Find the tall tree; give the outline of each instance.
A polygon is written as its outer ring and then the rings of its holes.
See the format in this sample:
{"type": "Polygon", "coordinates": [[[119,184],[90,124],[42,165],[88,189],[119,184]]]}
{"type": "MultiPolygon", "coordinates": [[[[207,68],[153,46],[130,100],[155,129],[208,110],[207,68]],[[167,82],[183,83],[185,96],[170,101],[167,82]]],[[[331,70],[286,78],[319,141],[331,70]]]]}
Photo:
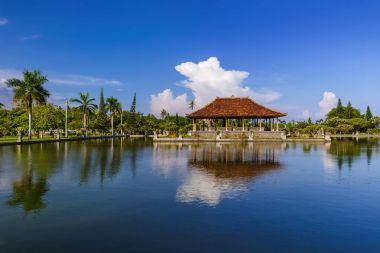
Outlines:
{"type": "Polygon", "coordinates": [[[39,104],[45,104],[47,99],[50,95],[49,91],[45,89],[43,85],[48,81],[47,77],[41,74],[39,70],[30,71],[26,70],[23,73],[23,80],[18,79],[14,78],[6,81],[7,86],[13,88],[14,95],[13,96],[13,100],[15,104],[25,107],[28,112],[28,135],[29,139],[32,139],[32,113],[33,103],[39,104]]]}
{"type": "Polygon", "coordinates": [[[353,113],[353,108],[350,101],[348,101],[348,103],[346,107],[346,118],[350,119],[351,117],[352,119],[353,113]]]}
{"type": "Polygon", "coordinates": [[[88,124],[88,116],[94,112],[97,107],[98,106],[94,103],[95,99],[90,97],[89,93],[79,93],[79,99],[75,98],[71,98],[70,101],[73,102],[77,103],[80,105],[76,107],[81,110],[83,114],[83,120],[84,134],[86,137],[86,133],[88,124]]]}
{"type": "Polygon", "coordinates": [[[99,108],[99,112],[105,114],[106,112],[106,106],[104,98],[103,89],[104,88],[101,88],[100,95],[99,108]]]}
{"type": "Polygon", "coordinates": [[[344,107],[343,107],[341,99],[339,97],[338,102],[336,109],[336,113],[338,116],[342,116],[342,115],[344,112],[344,107]]]}
{"type": "Polygon", "coordinates": [[[131,113],[135,113],[136,111],[136,93],[134,93],[133,99],[130,110],[131,113]]]}
{"type": "Polygon", "coordinates": [[[189,108],[193,111],[196,105],[195,102],[195,100],[192,100],[189,104],[189,108]]]}
{"type": "Polygon", "coordinates": [[[368,104],[366,111],[365,119],[366,118],[368,120],[373,118],[373,116],[369,105],[368,104]]]}
{"type": "Polygon", "coordinates": [[[0,109],[4,107],[4,103],[3,105],[0,101],[0,109]]]}
{"type": "Polygon", "coordinates": [[[106,108],[109,113],[110,113],[111,119],[111,133],[113,137],[114,135],[114,117],[117,113],[121,113],[121,105],[116,98],[112,97],[108,98],[107,97],[106,104],[106,108]]]}
{"type": "Polygon", "coordinates": [[[168,114],[168,112],[164,109],[162,109],[160,113],[161,115],[160,114],[161,118],[161,119],[165,119],[165,118],[168,114]]]}

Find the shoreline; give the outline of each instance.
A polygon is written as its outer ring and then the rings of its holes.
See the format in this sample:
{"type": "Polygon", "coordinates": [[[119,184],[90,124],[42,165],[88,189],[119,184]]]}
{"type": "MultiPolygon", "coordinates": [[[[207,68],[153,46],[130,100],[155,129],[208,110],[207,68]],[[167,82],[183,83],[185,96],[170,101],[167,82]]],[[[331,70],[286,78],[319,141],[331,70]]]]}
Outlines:
{"type": "Polygon", "coordinates": [[[32,144],[49,143],[60,142],[79,141],[92,140],[99,139],[103,139],[124,138],[140,138],[145,136],[141,135],[143,136],[137,135],[132,135],[128,137],[121,135],[117,135],[113,136],[99,136],[79,137],[74,137],[55,139],[43,139],[29,140],[25,140],[21,142],[14,141],[0,142],[0,146],[10,146],[21,145],[32,144]]]}

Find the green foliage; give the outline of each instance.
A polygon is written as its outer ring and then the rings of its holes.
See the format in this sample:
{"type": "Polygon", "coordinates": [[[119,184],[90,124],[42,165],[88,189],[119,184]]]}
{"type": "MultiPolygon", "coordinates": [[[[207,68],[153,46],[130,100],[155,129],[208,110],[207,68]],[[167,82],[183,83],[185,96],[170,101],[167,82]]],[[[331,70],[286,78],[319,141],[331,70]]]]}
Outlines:
{"type": "Polygon", "coordinates": [[[15,78],[6,80],[7,87],[13,88],[13,99],[14,103],[18,105],[27,109],[29,114],[28,135],[30,140],[32,137],[32,110],[33,104],[41,105],[46,103],[47,99],[50,95],[49,91],[44,88],[43,86],[48,80],[46,76],[42,75],[39,70],[30,71],[26,70],[23,73],[23,80],[17,79],[15,78]]]}
{"type": "Polygon", "coordinates": [[[345,134],[349,134],[353,132],[354,128],[352,125],[346,124],[340,124],[335,127],[337,133],[345,134]]]}
{"type": "Polygon", "coordinates": [[[136,93],[134,93],[133,99],[130,110],[131,113],[135,113],[136,111],[136,93]]]}
{"type": "Polygon", "coordinates": [[[99,107],[99,112],[105,114],[106,112],[106,106],[104,98],[103,88],[102,87],[100,92],[99,107]]]}
{"type": "Polygon", "coordinates": [[[346,119],[357,118],[361,117],[360,110],[356,108],[352,107],[351,102],[349,101],[346,107],[342,106],[341,100],[339,99],[337,107],[330,110],[331,111],[327,113],[327,119],[333,118],[337,117],[336,118],[346,119]]]}
{"type": "Polygon", "coordinates": [[[373,118],[373,116],[370,108],[369,105],[368,105],[366,109],[366,113],[365,116],[366,120],[369,120],[373,118]]]}
{"type": "Polygon", "coordinates": [[[45,104],[47,105],[36,106],[32,109],[34,109],[34,115],[33,128],[37,130],[38,131],[49,130],[60,129],[64,129],[64,127],[65,113],[63,109],[52,104],[45,104]]]}

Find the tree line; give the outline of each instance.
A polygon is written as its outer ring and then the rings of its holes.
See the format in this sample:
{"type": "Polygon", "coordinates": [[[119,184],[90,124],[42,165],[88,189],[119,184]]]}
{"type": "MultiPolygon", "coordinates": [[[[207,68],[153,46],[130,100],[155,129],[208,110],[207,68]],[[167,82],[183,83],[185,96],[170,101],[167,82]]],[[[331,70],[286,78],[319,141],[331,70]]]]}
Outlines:
{"type": "MultiPolygon", "coordinates": [[[[161,110],[160,119],[151,114],[146,115],[136,111],[136,93],[134,94],[129,110],[123,109],[120,101],[114,97],[104,98],[103,88],[100,91],[99,102],[87,92],[79,93],[77,97],[68,99],[65,107],[58,106],[48,102],[50,93],[43,85],[49,80],[38,70],[31,71],[25,70],[23,74],[23,79],[14,78],[6,80],[6,85],[13,89],[13,98],[14,108],[7,110],[0,102],[0,136],[14,136],[21,133],[27,135],[30,140],[33,135],[41,137],[47,133],[51,135],[68,129],[68,136],[107,135],[119,135],[142,134],[147,135],[157,131],[174,137],[189,132],[192,128],[192,123],[190,119],[177,115],[170,115],[165,109],[161,110]]],[[[374,117],[368,105],[366,111],[363,115],[359,109],[352,106],[350,100],[345,107],[339,98],[337,106],[327,113],[326,118],[313,122],[310,117],[307,121],[282,121],[279,128],[291,135],[298,135],[302,134],[313,135],[319,134],[323,131],[335,134],[347,134],[363,132],[371,134],[379,134],[380,117],[374,117]]],[[[223,120],[213,120],[212,124],[216,126],[223,126],[223,120]]],[[[192,111],[196,106],[194,99],[188,106],[192,111]]],[[[231,120],[228,124],[239,125],[238,121],[231,120]]],[[[197,124],[207,125],[211,122],[202,121],[197,124]]],[[[249,127],[251,123],[248,119],[244,124],[249,127]]]]}
{"type": "Polygon", "coordinates": [[[6,80],[6,85],[13,89],[13,100],[14,108],[7,110],[1,102],[0,105],[0,137],[5,136],[14,136],[20,133],[26,134],[30,140],[34,135],[40,137],[47,133],[51,135],[55,132],[62,132],[67,128],[69,136],[76,135],[82,136],[91,135],[108,135],[151,134],[155,131],[165,131],[176,134],[187,131],[191,128],[189,119],[176,115],[172,115],[165,113],[160,119],[151,114],[146,115],[136,111],[136,93],[135,93],[129,110],[124,110],[120,101],[114,97],[104,98],[103,88],[100,90],[99,103],[88,92],[84,93],[79,93],[78,97],[67,99],[65,107],[52,104],[48,100],[50,93],[44,86],[48,79],[39,70],[29,71],[27,70],[23,72],[23,79],[18,79],[14,78],[6,80]]]}
{"type": "Polygon", "coordinates": [[[373,115],[369,105],[368,105],[364,114],[362,114],[358,108],[353,107],[350,101],[348,101],[347,105],[343,106],[341,99],[339,99],[336,107],[331,109],[326,115],[326,119],[321,119],[314,122],[310,118],[306,121],[302,121],[296,122],[292,121],[284,124],[283,128],[289,133],[297,135],[302,134],[313,135],[320,134],[321,131],[328,132],[332,134],[350,134],[357,133],[380,134],[379,126],[380,124],[380,117],[373,115]]]}

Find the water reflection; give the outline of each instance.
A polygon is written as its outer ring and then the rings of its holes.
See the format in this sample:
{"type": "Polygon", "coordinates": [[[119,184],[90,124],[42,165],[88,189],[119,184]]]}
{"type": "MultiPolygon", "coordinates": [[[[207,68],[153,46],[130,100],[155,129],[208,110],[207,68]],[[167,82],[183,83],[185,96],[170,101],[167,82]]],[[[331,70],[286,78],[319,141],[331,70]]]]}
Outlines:
{"type": "Polygon", "coordinates": [[[40,145],[28,145],[30,146],[19,147],[21,146],[16,147],[17,153],[19,158],[14,161],[17,169],[21,171],[21,177],[12,181],[12,193],[7,203],[10,206],[21,206],[25,214],[34,213],[39,213],[41,209],[45,208],[47,205],[43,198],[45,194],[49,191],[49,185],[46,179],[55,171],[59,157],[57,156],[49,156],[43,155],[45,147],[40,145]],[[22,151],[25,155],[21,157],[22,151]]]}
{"type": "Polygon", "coordinates": [[[281,154],[287,153],[286,159],[301,153],[308,157],[321,158],[326,173],[332,173],[345,166],[351,168],[357,160],[366,159],[368,165],[380,152],[380,147],[378,139],[350,139],[334,140],[330,143],[323,144],[311,143],[228,143],[176,144],[152,143],[147,141],[125,140],[96,140],[83,143],[79,142],[42,144],[8,147],[0,148],[0,191],[6,193],[6,198],[0,202],[8,206],[17,207],[23,210],[25,214],[37,214],[49,205],[46,198],[49,193],[59,183],[67,184],[72,183],[70,187],[84,190],[88,187],[97,187],[101,189],[109,187],[113,180],[122,174],[128,173],[133,179],[140,174],[146,179],[151,175],[144,170],[152,169],[161,174],[165,180],[174,175],[168,182],[175,182],[175,199],[180,202],[187,203],[201,203],[212,206],[218,205],[223,199],[234,198],[249,190],[251,185],[257,178],[281,170],[284,166],[281,154]],[[152,164],[146,157],[152,158],[152,164]],[[148,166],[143,165],[148,162],[148,166]]]}
{"type": "Polygon", "coordinates": [[[203,144],[199,145],[195,144],[190,145],[180,144],[159,144],[155,145],[155,154],[160,156],[159,164],[163,170],[163,174],[166,175],[173,169],[185,165],[189,171],[185,174],[183,182],[178,188],[176,194],[177,201],[188,203],[194,202],[214,206],[218,205],[223,199],[229,198],[233,198],[248,190],[249,185],[258,177],[279,170],[283,167],[278,158],[278,152],[285,147],[280,143],[267,144],[253,143],[243,144],[229,143],[220,143],[216,144],[203,144]],[[175,159],[166,159],[170,157],[175,157],[175,159]]]}
{"type": "Polygon", "coordinates": [[[84,143],[79,142],[40,144],[8,147],[1,149],[0,158],[0,172],[9,167],[7,178],[2,178],[1,183],[2,189],[10,190],[10,194],[6,202],[7,206],[21,207],[25,214],[38,214],[43,209],[47,207],[46,196],[51,188],[49,183],[52,176],[61,173],[64,177],[58,177],[58,180],[68,180],[76,182],[83,186],[98,181],[102,188],[106,179],[112,180],[120,173],[124,160],[130,160],[130,169],[132,175],[136,176],[136,161],[139,157],[139,150],[147,146],[146,142],[135,142],[132,140],[95,140],[84,143]]]}
{"type": "Polygon", "coordinates": [[[333,159],[335,159],[339,169],[341,169],[346,163],[349,168],[351,168],[354,162],[359,159],[364,158],[367,160],[367,164],[370,166],[373,153],[380,154],[380,147],[379,140],[374,138],[343,138],[341,139],[334,139],[330,144],[326,146],[326,152],[331,155],[333,159]]]}

